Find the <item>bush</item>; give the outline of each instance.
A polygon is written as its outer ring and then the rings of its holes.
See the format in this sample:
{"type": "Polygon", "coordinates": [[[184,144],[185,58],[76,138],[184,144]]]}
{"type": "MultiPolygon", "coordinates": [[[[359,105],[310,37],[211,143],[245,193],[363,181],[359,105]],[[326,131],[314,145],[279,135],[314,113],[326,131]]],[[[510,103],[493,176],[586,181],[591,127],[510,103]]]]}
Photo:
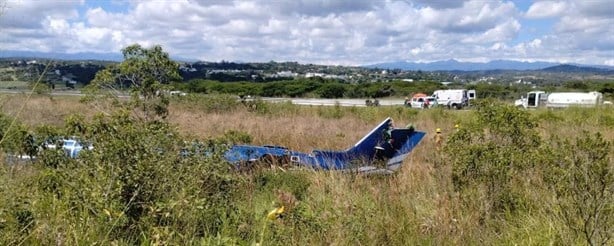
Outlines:
{"type": "MultiPolygon", "coordinates": [[[[55,226],[62,224],[69,228],[79,228],[79,243],[107,242],[112,241],[134,243],[175,242],[172,244],[184,244],[193,238],[212,237],[222,232],[225,223],[232,224],[231,216],[235,211],[233,204],[235,188],[239,180],[230,174],[231,167],[216,153],[185,156],[179,154],[183,142],[169,125],[163,122],[144,122],[131,118],[128,112],[121,111],[110,116],[99,115],[89,122],[80,117],[70,117],[65,132],[73,132],[77,138],[87,139],[93,143],[94,149],[80,152],[79,159],[70,159],[60,150],[44,151],[36,161],[41,169],[36,175],[35,193],[41,194],[25,200],[31,206],[14,210],[25,224],[33,218],[55,226]],[[60,210],[49,215],[41,214],[45,207],[53,204],[60,210]],[[188,239],[183,238],[178,231],[192,236],[188,239]],[[152,235],[143,238],[137,235],[152,235]]],[[[229,132],[224,139],[236,141],[252,141],[250,136],[240,132],[229,132]]],[[[48,235],[38,234],[30,236],[27,242],[49,241],[48,235]]],[[[64,230],[58,226],[52,230],[64,230]]],[[[79,244],[75,241],[69,244],[79,244]]]]}
{"type": "Polygon", "coordinates": [[[35,156],[37,152],[37,145],[36,140],[32,134],[28,131],[28,127],[26,126],[16,119],[5,115],[0,113],[0,149],[6,153],[10,155],[22,155],[35,156]]]}
{"type": "Polygon", "coordinates": [[[537,150],[540,145],[540,139],[535,129],[536,123],[528,113],[512,106],[490,101],[483,101],[477,105],[475,113],[475,121],[468,124],[450,136],[444,148],[447,162],[452,165],[452,180],[455,190],[459,191],[466,201],[476,202],[482,199],[486,206],[482,208],[482,215],[496,214],[507,211],[515,211],[524,205],[523,193],[515,188],[520,183],[526,182],[522,178],[531,171],[533,163],[537,162],[539,155],[537,150]],[[485,198],[479,196],[483,191],[485,198]]]}
{"type": "Polygon", "coordinates": [[[591,134],[583,131],[583,137],[579,137],[574,142],[556,139],[550,141],[555,143],[552,160],[545,173],[545,181],[556,195],[556,202],[559,208],[554,212],[563,219],[566,225],[576,236],[584,238],[588,245],[607,245],[613,236],[614,224],[614,165],[611,158],[613,151],[611,141],[605,140],[601,134],[591,134]]]}

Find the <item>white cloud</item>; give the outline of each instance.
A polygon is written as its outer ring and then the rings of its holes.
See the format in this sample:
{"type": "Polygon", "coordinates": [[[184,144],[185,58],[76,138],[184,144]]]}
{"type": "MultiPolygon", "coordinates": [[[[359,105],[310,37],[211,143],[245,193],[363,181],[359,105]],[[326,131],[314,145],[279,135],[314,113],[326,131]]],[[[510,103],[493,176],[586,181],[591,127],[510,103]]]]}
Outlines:
{"type": "Polygon", "coordinates": [[[496,26],[501,23],[515,18],[517,11],[514,4],[510,2],[506,3],[489,2],[477,1],[472,1],[464,4],[462,8],[456,9],[449,9],[439,10],[428,7],[420,10],[420,18],[426,26],[446,32],[457,32],[461,33],[480,32],[488,30],[496,26]]]}
{"type": "Polygon", "coordinates": [[[419,6],[427,6],[432,8],[439,9],[457,8],[462,6],[466,0],[412,0],[410,1],[419,6]]]}
{"type": "Polygon", "coordinates": [[[535,39],[528,44],[530,46],[528,47],[535,48],[540,48],[542,43],[543,42],[539,39],[535,39]]]}
{"type": "Polygon", "coordinates": [[[610,19],[614,17],[614,5],[611,0],[585,0],[583,1],[574,1],[574,5],[578,8],[577,9],[582,15],[586,16],[601,17],[610,18],[610,19]]]}
{"type": "Polygon", "coordinates": [[[543,18],[556,17],[561,15],[565,11],[569,8],[568,4],[566,2],[556,1],[539,1],[531,5],[526,14],[526,17],[531,18],[543,18]]]}
{"type": "Polygon", "coordinates": [[[58,18],[73,19],[77,17],[78,13],[75,7],[83,4],[83,0],[44,1],[7,0],[5,3],[3,15],[1,17],[0,28],[10,27],[17,28],[41,28],[42,22],[48,18],[58,18]]]}
{"type": "Polygon", "coordinates": [[[507,48],[506,44],[501,42],[496,42],[498,43],[494,43],[490,48],[491,50],[496,51],[502,50],[507,48]]]}
{"type": "Polygon", "coordinates": [[[479,35],[474,36],[470,36],[462,40],[463,42],[468,43],[487,43],[508,41],[514,38],[517,34],[521,27],[520,23],[516,20],[509,20],[494,27],[479,35]]]}
{"type": "Polygon", "coordinates": [[[248,0],[244,1],[200,0],[149,1],[133,0],[116,5],[126,7],[120,12],[112,12],[108,9],[98,7],[87,9],[81,13],[77,10],[86,6],[82,0],[42,1],[8,1],[7,15],[0,17],[0,49],[13,50],[34,50],[64,52],[118,52],[123,47],[136,42],[143,45],[160,44],[174,56],[216,61],[223,60],[258,61],[297,61],[307,63],[365,64],[408,59],[425,61],[454,59],[465,60],[508,59],[583,59],[602,63],[611,59],[614,48],[613,18],[609,1],[537,1],[523,14],[510,0],[463,0],[453,1],[399,0],[357,1],[335,0],[248,0]],[[525,28],[532,28],[531,23],[536,18],[552,18],[555,24],[547,28],[550,32],[523,37],[524,43],[517,40],[525,28]]]}

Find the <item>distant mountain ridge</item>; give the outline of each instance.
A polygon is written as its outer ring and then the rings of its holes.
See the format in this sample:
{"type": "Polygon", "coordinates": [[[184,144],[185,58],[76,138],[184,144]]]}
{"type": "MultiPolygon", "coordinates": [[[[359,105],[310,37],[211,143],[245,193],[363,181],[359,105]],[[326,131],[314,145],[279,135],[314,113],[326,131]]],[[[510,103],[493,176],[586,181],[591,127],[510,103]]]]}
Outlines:
{"type": "MultiPolygon", "coordinates": [[[[476,62],[462,62],[452,59],[448,60],[425,63],[400,61],[396,62],[381,63],[370,65],[366,65],[361,67],[376,69],[391,69],[433,71],[465,71],[469,72],[478,71],[507,70],[538,70],[546,72],[574,72],[603,73],[610,74],[614,73],[614,66],[577,64],[566,64],[547,62],[524,62],[508,60],[495,60],[484,63],[476,62]]],[[[37,59],[78,60],[89,60],[121,62],[123,58],[122,53],[102,53],[90,52],[70,53],[48,52],[22,51],[0,50],[0,58],[37,59]]],[[[175,57],[171,55],[172,59],[183,62],[199,62],[194,59],[175,57]]]]}
{"type": "Polygon", "coordinates": [[[554,66],[541,69],[539,71],[559,73],[587,73],[607,75],[614,75],[614,69],[612,68],[591,67],[583,66],[579,66],[568,64],[563,64],[555,66],[554,66]]]}
{"type": "Polygon", "coordinates": [[[374,64],[365,66],[369,68],[394,69],[409,70],[438,71],[472,71],[495,70],[539,70],[562,65],[567,65],[582,68],[588,68],[586,67],[609,70],[614,70],[614,67],[594,65],[574,64],[566,64],[547,62],[524,62],[508,60],[494,60],[486,63],[472,62],[462,62],[452,59],[449,60],[426,63],[404,62],[405,61],[374,64]]]}

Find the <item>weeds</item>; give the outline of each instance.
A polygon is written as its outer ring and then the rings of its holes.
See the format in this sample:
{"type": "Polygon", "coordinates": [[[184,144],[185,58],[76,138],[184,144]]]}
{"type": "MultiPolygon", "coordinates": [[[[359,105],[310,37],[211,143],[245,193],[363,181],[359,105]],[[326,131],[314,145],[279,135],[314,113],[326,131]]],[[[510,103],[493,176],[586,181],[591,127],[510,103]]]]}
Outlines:
{"type": "MultiPolygon", "coordinates": [[[[0,244],[60,244],[67,245],[98,244],[243,245],[259,243],[263,245],[316,245],[329,244],[352,245],[400,245],[423,244],[451,245],[498,244],[598,244],[611,242],[611,177],[612,162],[610,118],[614,117],[611,111],[600,109],[574,109],[555,111],[522,111],[501,104],[486,102],[473,111],[417,110],[401,107],[306,107],[257,101],[255,109],[244,105],[233,97],[221,95],[193,96],[171,98],[168,121],[145,122],[134,119],[128,111],[98,112],[74,103],[74,99],[56,98],[51,104],[47,97],[33,97],[24,109],[39,113],[20,115],[8,136],[34,136],[36,147],[45,139],[73,135],[92,141],[95,149],[83,152],[79,159],[69,159],[60,151],[46,150],[39,152],[35,164],[1,165],[0,170],[0,196],[6,198],[0,200],[0,244]],[[412,122],[418,130],[430,133],[441,127],[447,144],[442,153],[436,152],[431,139],[426,137],[406,161],[399,173],[387,178],[371,178],[346,174],[299,169],[264,169],[249,173],[232,172],[218,152],[223,148],[213,148],[214,154],[196,153],[181,156],[181,150],[194,143],[215,144],[245,143],[283,145],[300,151],[309,151],[315,148],[339,149],[354,143],[377,122],[392,116],[398,128],[412,122]],[[593,210],[581,210],[574,201],[579,201],[593,210]],[[266,218],[272,209],[277,209],[273,221],[266,218]],[[588,133],[576,130],[578,122],[588,133]],[[54,110],[44,109],[49,104],[54,110]]],[[[3,101],[4,122],[13,122],[11,111],[20,99],[15,96],[3,101]]],[[[3,151],[20,151],[24,138],[6,138],[2,145],[3,151]]]]}

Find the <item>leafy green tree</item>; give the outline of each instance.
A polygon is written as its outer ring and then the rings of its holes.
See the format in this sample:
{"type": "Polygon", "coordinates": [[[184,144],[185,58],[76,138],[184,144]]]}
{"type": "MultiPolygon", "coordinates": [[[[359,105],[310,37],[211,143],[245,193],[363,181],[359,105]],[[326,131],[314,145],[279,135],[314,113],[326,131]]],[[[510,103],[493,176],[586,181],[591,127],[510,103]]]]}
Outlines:
{"type": "Polygon", "coordinates": [[[113,65],[97,73],[91,84],[87,87],[86,92],[89,96],[85,99],[91,102],[93,98],[101,95],[110,96],[114,99],[114,104],[116,105],[121,102],[116,97],[122,92],[124,88],[129,89],[131,97],[130,103],[123,105],[132,109],[142,118],[146,120],[152,120],[163,119],[167,116],[169,103],[168,96],[166,92],[169,88],[167,85],[173,82],[181,81],[181,77],[178,72],[178,64],[170,59],[168,53],[164,52],[161,46],[157,45],[149,49],[136,44],[122,49],[124,61],[117,65],[113,65]]]}
{"type": "Polygon", "coordinates": [[[321,98],[339,98],[343,97],[344,93],[345,93],[346,89],[342,84],[334,83],[327,83],[320,87],[317,91],[321,98]]]}
{"type": "Polygon", "coordinates": [[[583,91],[588,90],[590,85],[585,81],[571,81],[564,83],[564,87],[567,88],[575,90],[579,90],[583,91]]]}
{"type": "Polygon", "coordinates": [[[598,89],[599,92],[603,93],[604,97],[609,98],[610,98],[614,97],[614,82],[607,82],[603,83],[600,83],[598,89]]]}

